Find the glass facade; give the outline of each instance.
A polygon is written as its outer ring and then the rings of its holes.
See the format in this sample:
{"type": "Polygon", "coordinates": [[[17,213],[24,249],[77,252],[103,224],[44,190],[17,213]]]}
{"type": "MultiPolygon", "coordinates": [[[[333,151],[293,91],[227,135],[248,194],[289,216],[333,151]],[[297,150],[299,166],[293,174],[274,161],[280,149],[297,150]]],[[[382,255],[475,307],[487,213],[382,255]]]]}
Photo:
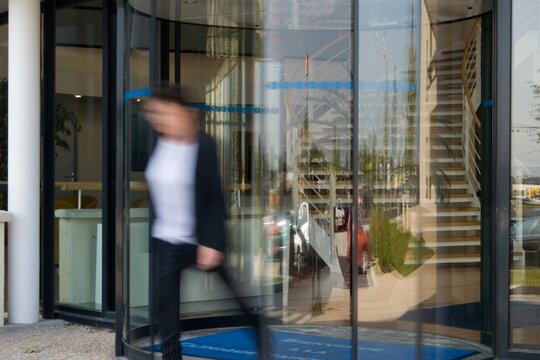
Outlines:
{"type": "MultiPolygon", "coordinates": [[[[228,270],[245,303],[265,316],[272,331],[305,336],[318,343],[340,343],[344,358],[364,358],[398,346],[406,358],[443,358],[448,349],[463,350],[481,357],[511,355],[517,358],[534,358],[540,349],[538,291],[539,263],[537,238],[540,184],[535,158],[538,148],[539,46],[540,1],[521,0],[503,1],[367,0],[167,1],[129,0],[106,4],[102,1],[59,2],[55,15],[55,95],[55,107],[54,222],[54,273],[44,275],[54,283],[54,306],[60,316],[93,316],[106,322],[116,315],[118,354],[124,350],[129,358],[147,358],[152,330],[152,270],[156,248],[149,234],[152,214],[144,171],[156,138],[141,110],[153,84],[163,81],[190,87],[188,102],[199,110],[199,127],[215,139],[227,212],[228,270]],[[492,179],[498,161],[493,154],[509,154],[509,169],[504,179],[492,179]],[[500,120],[506,99],[491,99],[497,86],[510,88],[509,119],[500,120]],[[511,61],[496,50],[506,38],[499,34],[507,16],[511,61]],[[510,197],[498,204],[496,184],[510,187],[510,197]],[[510,221],[499,228],[494,219],[506,210],[510,221]],[[508,60],[509,84],[491,75],[505,70],[508,60]],[[508,139],[496,137],[508,125],[508,139]]],[[[184,273],[179,307],[188,331],[208,328],[217,333],[239,324],[237,306],[216,274],[189,270],[184,273]]],[[[295,355],[318,360],[338,354],[299,347],[295,355]]],[[[0,41],[0,79],[7,78],[7,41],[0,41]]],[[[7,20],[0,19],[0,39],[7,37],[7,20]]],[[[292,356],[284,348],[274,344],[275,356],[292,356]]],[[[0,208],[5,174],[0,166],[0,208]]]]}
{"type": "MultiPolygon", "coordinates": [[[[407,337],[406,343],[427,353],[446,336],[453,338],[453,347],[467,346],[458,339],[480,342],[484,322],[481,294],[482,254],[481,195],[481,116],[482,83],[491,54],[487,54],[480,6],[472,18],[440,8],[427,1],[360,1],[357,17],[360,32],[354,37],[352,3],[335,1],[331,3],[274,1],[226,4],[210,1],[204,9],[195,3],[172,4],[132,1],[127,8],[127,93],[125,130],[126,179],[145,182],[142,174],[153,138],[138,110],[148,85],[163,79],[191,87],[189,102],[200,110],[200,127],[216,139],[228,213],[229,269],[244,298],[267,317],[270,323],[290,331],[334,337],[355,344],[368,340],[381,340],[381,333],[407,337]],[[354,101],[359,106],[357,126],[353,121],[354,101]],[[358,75],[353,73],[354,57],[359,65],[358,75]],[[351,324],[354,310],[359,323],[351,324]]],[[[141,349],[149,339],[129,336],[142,333],[151,325],[147,299],[148,258],[153,256],[146,218],[131,219],[125,236],[128,322],[126,337],[131,346],[141,349]]],[[[235,309],[229,293],[220,286],[215,275],[189,271],[182,283],[180,310],[185,318],[204,319],[226,315],[235,309]]],[[[127,205],[148,196],[126,188],[127,205]]]]}
{"type": "Polygon", "coordinates": [[[55,302],[60,305],[72,306],[93,310],[101,310],[103,301],[102,282],[103,267],[102,194],[102,131],[104,124],[102,114],[103,53],[102,48],[102,1],[94,1],[86,7],[72,6],[58,9],[56,13],[56,52],[55,141],[55,228],[54,241],[55,245],[56,291],[55,302]]]}
{"type": "Polygon", "coordinates": [[[537,305],[540,298],[540,246],[538,234],[540,229],[538,225],[540,201],[539,186],[540,181],[536,154],[540,151],[538,139],[538,122],[540,118],[540,1],[514,1],[512,5],[512,50],[511,149],[511,213],[509,246],[511,251],[510,282],[510,343],[513,348],[540,349],[540,316],[537,305]]]}

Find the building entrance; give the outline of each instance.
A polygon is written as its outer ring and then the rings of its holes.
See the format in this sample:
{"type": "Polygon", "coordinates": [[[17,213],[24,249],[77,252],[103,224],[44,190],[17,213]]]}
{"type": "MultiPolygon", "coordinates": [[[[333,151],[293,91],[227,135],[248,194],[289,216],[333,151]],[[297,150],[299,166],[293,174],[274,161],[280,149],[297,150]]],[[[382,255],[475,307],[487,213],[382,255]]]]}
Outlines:
{"type": "MultiPolygon", "coordinates": [[[[485,56],[482,15],[490,12],[490,5],[479,1],[466,10],[452,6],[442,8],[430,1],[394,1],[360,2],[358,9],[349,3],[329,3],[269,1],[224,3],[220,2],[168,2],[132,1],[127,8],[128,86],[126,94],[126,178],[144,182],[143,171],[153,139],[139,109],[150,85],[157,81],[175,82],[191,88],[189,103],[200,111],[200,127],[216,139],[228,213],[229,269],[246,301],[265,315],[272,330],[313,337],[303,341],[344,343],[353,358],[362,357],[364,341],[382,352],[399,345],[412,356],[454,348],[488,354],[490,350],[479,345],[482,332],[489,332],[489,310],[485,316],[485,295],[482,286],[484,267],[482,208],[482,137],[483,61],[485,56]]],[[[133,329],[128,346],[132,352],[143,352],[149,341],[142,329],[148,329],[148,266],[153,251],[148,236],[148,221],[132,214],[126,239],[129,271],[125,273],[129,291],[127,329],[133,329]]],[[[217,327],[231,326],[222,318],[236,311],[229,295],[213,275],[192,271],[184,280],[180,310],[196,326],[208,321],[217,327]]],[[[148,207],[146,194],[127,191],[131,212],[148,207]]],[[[310,348],[311,359],[325,359],[330,357],[310,348]]],[[[276,351],[288,350],[276,339],[276,351]]]]}

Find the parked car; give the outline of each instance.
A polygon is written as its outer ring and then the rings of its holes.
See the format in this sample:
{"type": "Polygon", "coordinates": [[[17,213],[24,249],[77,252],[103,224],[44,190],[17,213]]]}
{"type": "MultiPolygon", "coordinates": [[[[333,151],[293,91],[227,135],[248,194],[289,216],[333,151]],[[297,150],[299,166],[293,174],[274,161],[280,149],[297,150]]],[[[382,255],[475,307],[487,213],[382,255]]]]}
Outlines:
{"type": "Polygon", "coordinates": [[[534,208],[529,210],[526,216],[526,218],[529,218],[540,217],[540,208],[534,208]]]}
{"type": "MultiPolygon", "coordinates": [[[[511,250],[518,250],[522,248],[527,252],[540,252],[540,217],[529,217],[515,223],[510,230],[510,246],[511,250]],[[521,246],[516,246],[521,243],[521,246]]],[[[534,264],[525,264],[528,265],[537,266],[538,264],[536,260],[534,264]]],[[[531,258],[538,258],[538,256],[534,257],[528,257],[531,258]]]]}

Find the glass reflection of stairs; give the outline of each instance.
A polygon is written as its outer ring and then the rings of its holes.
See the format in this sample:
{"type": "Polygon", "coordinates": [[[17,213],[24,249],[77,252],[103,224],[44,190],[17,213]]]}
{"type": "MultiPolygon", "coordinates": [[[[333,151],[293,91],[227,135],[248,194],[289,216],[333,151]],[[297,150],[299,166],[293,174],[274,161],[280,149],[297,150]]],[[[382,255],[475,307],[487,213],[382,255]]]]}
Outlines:
{"type": "MultiPolygon", "coordinates": [[[[421,234],[426,246],[435,249],[435,255],[425,261],[425,263],[439,264],[462,263],[480,263],[480,211],[479,202],[468,180],[464,160],[462,139],[463,119],[463,101],[464,97],[461,76],[461,69],[463,50],[442,51],[434,60],[435,77],[430,95],[435,98],[436,104],[430,113],[430,125],[432,180],[434,171],[439,177],[440,182],[431,186],[445,188],[433,196],[437,199],[419,214],[418,228],[411,230],[421,234]]],[[[413,263],[415,259],[414,248],[411,248],[405,263],[413,263]]]]}

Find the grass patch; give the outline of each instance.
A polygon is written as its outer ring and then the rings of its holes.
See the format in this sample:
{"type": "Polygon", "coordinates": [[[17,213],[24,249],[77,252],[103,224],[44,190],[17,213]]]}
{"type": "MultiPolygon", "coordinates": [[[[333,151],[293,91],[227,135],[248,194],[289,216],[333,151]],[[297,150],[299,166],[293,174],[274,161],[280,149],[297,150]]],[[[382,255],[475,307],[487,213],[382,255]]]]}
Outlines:
{"type": "Polygon", "coordinates": [[[430,248],[426,247],[421,243],[419,249],[411,249],[415,257],[417,257],[417,261],[413,264],[406,264],[404,263],[400,266],[395,269],[401,274],[401,275],[405,277],[412,273],[418,268],[427,260],[432,257],[436,252],[430,248]]]}
{"type": "Polygon", "coordinates": [[[513,286],[540,286],[540,268],[534,267],[526,267],[528,268],[516,269],[510,269],[510,284],[513,286]]]}

